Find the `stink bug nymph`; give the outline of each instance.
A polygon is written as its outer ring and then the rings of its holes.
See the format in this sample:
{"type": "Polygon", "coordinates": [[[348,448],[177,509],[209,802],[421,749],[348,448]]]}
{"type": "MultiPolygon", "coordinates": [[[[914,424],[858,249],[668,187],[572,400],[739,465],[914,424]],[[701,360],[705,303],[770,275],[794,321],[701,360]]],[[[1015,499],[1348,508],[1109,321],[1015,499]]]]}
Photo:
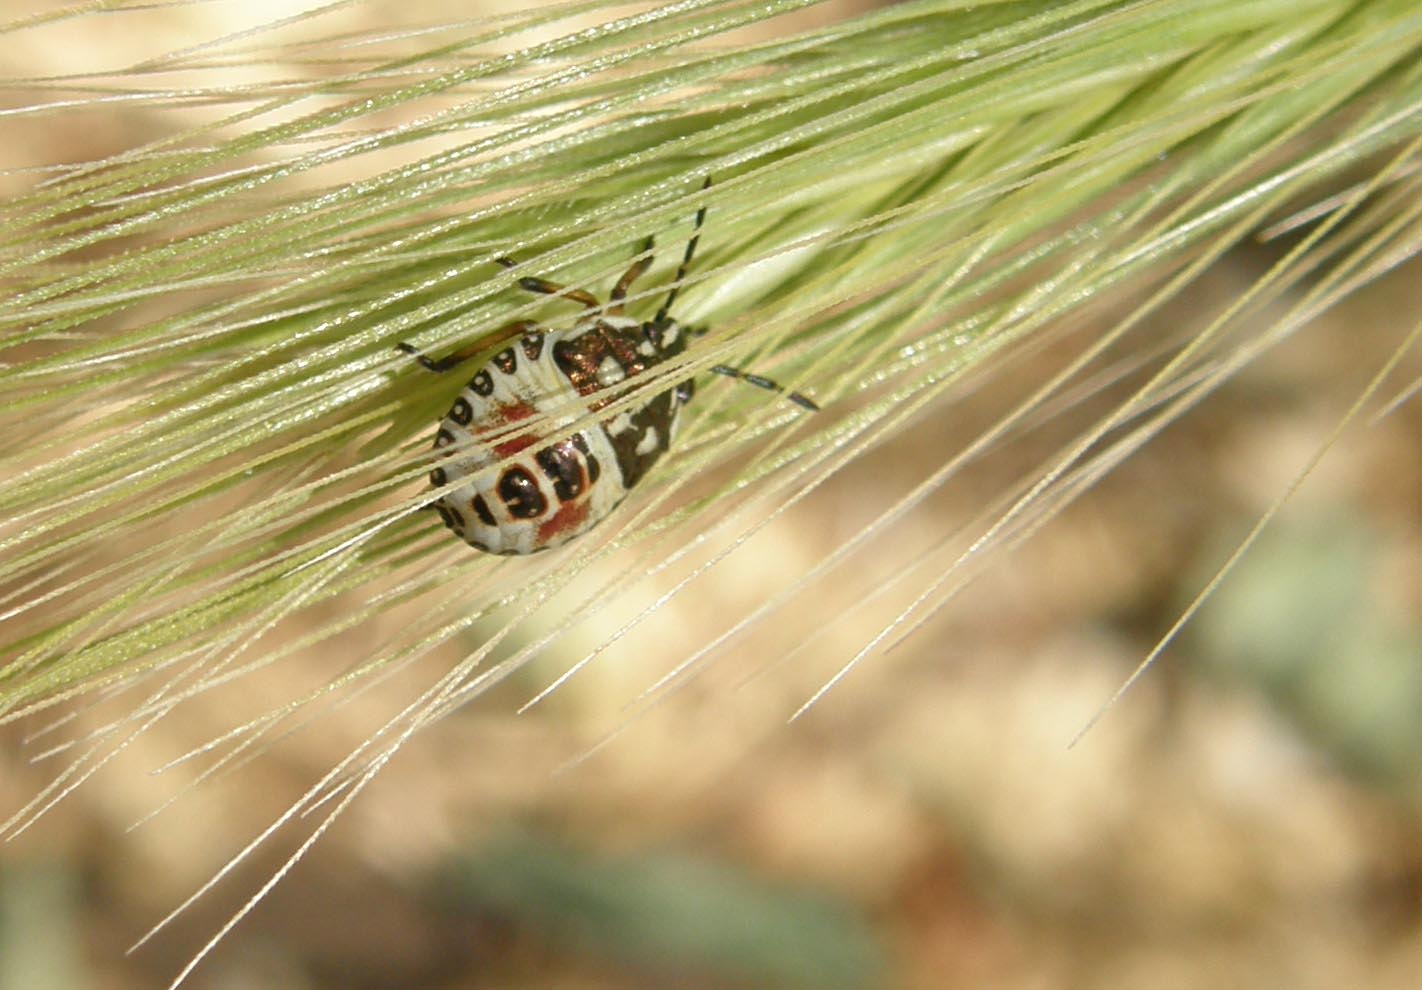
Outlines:
{"type": "MultiPolygon", "coordinates": [[[[604,304],[584,289],[569,288],[535,277],[520,277],[519,286],[531,292],[561,296],[584,306],[584,314],[566,328],[554,329],[529,321],[514,322],[498,333],[518,340],[478,368],[453,403],[436,434],[434,448],[443,452],[429,482],[444,493],[430,505],[451,529],[474,548],[498,554],[526,554],[558,546],[590,529],[613,510],[673,443],[681,411],[693,396],[693,381],[686,379],[596,424],[555,439],[510,434],[518,422],[541,413],[570,422],[581,408],[576,398],[597,395],[683,352],[690,340],[706,330],[684,326],[668,315],[694,255],[706,211],[704,206],[696,213],[694,229],[666,299],[651,321],[643,322],[624,314],[623,302],[633,282],[651,267],[653,239],[649,237],[604,304]]],[[[709,371],[786,394],[787,399],[810,411],[819,408],[809,399],[760,376],[719,364],[709,371]]],[[[433,360],[405,342],[397,346],[430,371],[446,373],[470,358],[478,348],[433,360]]],[[[516,261],[501,256],[496,263],[514,269],[516,261]]]]}

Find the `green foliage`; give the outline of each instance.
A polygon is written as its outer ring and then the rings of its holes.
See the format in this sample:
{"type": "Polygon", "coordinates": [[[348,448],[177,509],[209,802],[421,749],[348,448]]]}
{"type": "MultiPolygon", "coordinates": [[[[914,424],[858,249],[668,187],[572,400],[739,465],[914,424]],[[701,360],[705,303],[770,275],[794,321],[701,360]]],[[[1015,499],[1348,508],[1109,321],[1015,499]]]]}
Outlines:
{"type": "Polygon", "coordinates": [[[732,864],[670,852],[620,860],[598,861],[532,836],[510,835],[489,844],[437,881],[451,903],[525,926],[557,944],[636,966],[673,982],[702,979],[752,986],[856,988],[879,986],[884,962],[863,918],[824,897],[779,887],[741,872],[732,864]]]}

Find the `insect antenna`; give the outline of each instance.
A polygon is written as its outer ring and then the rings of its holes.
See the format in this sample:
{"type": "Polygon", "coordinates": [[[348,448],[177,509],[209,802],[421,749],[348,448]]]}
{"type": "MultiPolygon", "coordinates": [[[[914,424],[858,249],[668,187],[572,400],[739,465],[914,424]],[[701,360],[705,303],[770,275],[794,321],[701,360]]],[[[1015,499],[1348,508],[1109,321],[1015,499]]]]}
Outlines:
{"type": "Polygon", "coordinates": [[[809,411],[819,411],[820,407],[809,398],[798,392],[788,390],[778,383],[766,377],[724,365],[715,365],[707,370],[712,373],[736,379],[757,387],[782,394],[785,399],[809,411]]]}
{"type": "MultiPolygon", "coordinates": [[[[693,258],[707,210],[706,206],[702,205],[696,214],[693,233],[687,244],[683,259],[679,267],[667,298],[656,314],[653,323],[660,324],[666,320],[675,300],[693,258]]],[[[711,185],[712,179],[708,174],[702,186],[703,191],[711,185]]]]}

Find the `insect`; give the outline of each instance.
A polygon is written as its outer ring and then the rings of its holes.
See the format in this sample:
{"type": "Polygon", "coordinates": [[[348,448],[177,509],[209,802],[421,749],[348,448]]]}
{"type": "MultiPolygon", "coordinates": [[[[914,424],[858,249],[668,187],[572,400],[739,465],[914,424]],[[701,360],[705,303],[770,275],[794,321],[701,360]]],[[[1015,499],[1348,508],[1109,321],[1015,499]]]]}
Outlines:
{"type": "MultiPolygon", "coordinates": [[[[651,321],[642,322],[624,313],[624,301],[633,283],[651,267],[654,241],[649,237],[603,303],[588,292],[533,277],[520,277],[519,285],[530,292],[561,296],[584,306],[584,313],[567,328],[551,329],[529,320],[512,323],[499,332],[518,339],[479,367],[454,402],[435,435],[434,448],[442,453],[439,465],[430,472],[430,483],[444,492],[432,504],[446,525],[474,548],[496,554],[521,555],[555,547],[583,533],[608,516],[673,443],[682,407],[693,398],[694,383],[687,378],[601,421],[552,440],[518,432],[520,422],[540,414],[570,423],[584,408],[578,399],[608,394],[589,403],[596,412],[623,391],[615,387],[684,351],[690,339],[706,332],[677,323],[669,314],[692,260],[706,213],[704,205],[696,214],[693,232],[667,297],[651,321]]],[[[819,409],[811,400],[768,379],[719,364],[709,371],[777,392],[808,411],[819,409]]],[[[445,373],[471,358],[478,348],[433,360],[403,341],[397,346],[431,372],[445,373]]],[[[501,257],[495,261],[506,268],[518,267],[513,258],[501,257]]]]}

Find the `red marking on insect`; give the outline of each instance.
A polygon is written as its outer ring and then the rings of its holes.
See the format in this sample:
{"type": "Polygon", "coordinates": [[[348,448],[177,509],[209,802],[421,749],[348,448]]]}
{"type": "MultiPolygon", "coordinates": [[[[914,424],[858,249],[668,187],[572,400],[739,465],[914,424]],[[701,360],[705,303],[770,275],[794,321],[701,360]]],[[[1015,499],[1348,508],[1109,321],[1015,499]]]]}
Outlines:
{"type": "MultiPolygon", "coordinates": [[[[491,441],[490,446],[496,458],[502,460],[512,457],[537,443],[536,431],[524,430],[508,439],[491,441]]],[[[489,419],[490,425],[507,426],[531,418],[537,413],[531,405],[524,403],[516,403],[499,406],[492,410],[489,419]]],[[[500,436],[517,431],[501,430],[500,436]]]]}
{"type": "Polygon", "coordinates": [[[590,494],[583,497],[559,503],[556,512],[538,524],[538,535],[540,542],[551,544],[562,542],[563,538],[581,531],[587,522],[590,506],[590,494]]]}

